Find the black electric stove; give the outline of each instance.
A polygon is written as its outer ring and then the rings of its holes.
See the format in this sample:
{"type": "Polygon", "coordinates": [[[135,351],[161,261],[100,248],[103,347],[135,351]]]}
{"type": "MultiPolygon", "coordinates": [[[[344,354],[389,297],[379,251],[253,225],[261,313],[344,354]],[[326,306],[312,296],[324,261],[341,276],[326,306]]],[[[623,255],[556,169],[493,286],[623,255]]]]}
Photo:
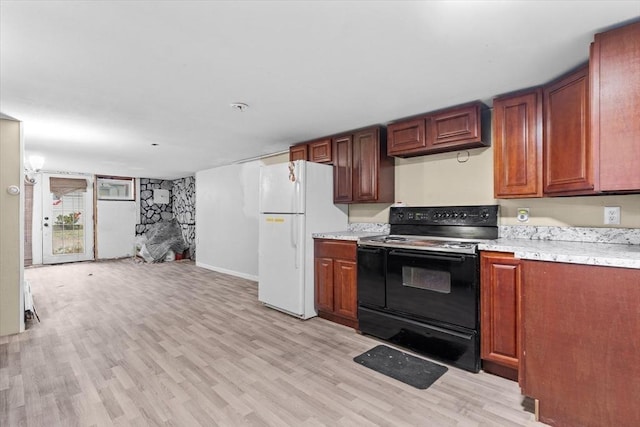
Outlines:
{"type": "Polygon", "coordinates": [[[358,305],[359,325],[361,332],[381,338],[470,371],[478,373],[480,366],[479,331],[479,266],[477,243],[498,237],[498,205],[483,205],[477,206],[406,207],[392,207],[389,212],[390,234],[363,238],[358,241],[358,305]]]}

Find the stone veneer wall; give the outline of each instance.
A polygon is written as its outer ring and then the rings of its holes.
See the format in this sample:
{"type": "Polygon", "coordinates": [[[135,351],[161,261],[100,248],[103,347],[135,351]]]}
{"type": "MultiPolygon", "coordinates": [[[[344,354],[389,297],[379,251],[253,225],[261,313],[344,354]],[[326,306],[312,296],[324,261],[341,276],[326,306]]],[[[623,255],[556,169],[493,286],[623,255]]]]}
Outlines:
{"type": "Polygon", "coordinates": [[[153,189],[167,189],[170,193],[170,201],[173,184],[173,181],[169,180],[154,179],[144,178],[140,178],[140,223],[136,225],[136,235],[140,235],[145,234],[149,226],[161,221],[167,221],[173,219],[173,203],[161,204],[155,204],[153,201],[153,189]]]}
{"type": "Polygon", "coordinates": [[[195,253],[196,249],[195,242],[195,176],[178,179],[173,181],[172,194],[172,201],[174,217],[180,226],[182,231],[183,238],[189,247],[189,254],[191,259],[195,259],[195,253]]]}

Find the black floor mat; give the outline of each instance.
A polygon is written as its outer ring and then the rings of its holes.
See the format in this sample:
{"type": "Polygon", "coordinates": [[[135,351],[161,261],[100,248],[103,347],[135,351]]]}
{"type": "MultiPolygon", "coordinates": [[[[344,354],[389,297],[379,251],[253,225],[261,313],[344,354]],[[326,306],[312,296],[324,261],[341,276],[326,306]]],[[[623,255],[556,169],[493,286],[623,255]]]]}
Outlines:
{"type": "Polygon", "coordinates": [[[419,389],[426,389],[446,372],[448,368],[429,361],[408,354],[383,345],[379,345],[374,348],[354,358],[354,361],[366,367],[410,385],[419,389]]]}

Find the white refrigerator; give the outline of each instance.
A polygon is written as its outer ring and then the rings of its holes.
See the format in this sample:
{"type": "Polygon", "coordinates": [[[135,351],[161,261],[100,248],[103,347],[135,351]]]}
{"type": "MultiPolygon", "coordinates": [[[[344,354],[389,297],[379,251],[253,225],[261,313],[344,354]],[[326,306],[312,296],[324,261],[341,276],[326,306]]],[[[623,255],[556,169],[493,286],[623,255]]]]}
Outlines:
{"type": "Polygon", "coordinates": [[[267,306],[306,320],[317,315],[314,304],[314,279],[313,242],[312,233],[316,233],[346,230],[348,225],[348,214],[347,205],[334,205],[333,200],[333,166],[299,160],[294,162],[263,166],[260,171],[259,270],[258,300],[267,306]]]}

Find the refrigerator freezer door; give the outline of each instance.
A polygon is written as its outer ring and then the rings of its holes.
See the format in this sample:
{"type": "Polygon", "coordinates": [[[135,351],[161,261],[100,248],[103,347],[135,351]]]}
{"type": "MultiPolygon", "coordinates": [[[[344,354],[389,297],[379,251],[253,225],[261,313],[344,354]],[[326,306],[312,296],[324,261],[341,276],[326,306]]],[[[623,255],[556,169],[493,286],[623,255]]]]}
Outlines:
{"type": "Polygon", "coordinates": [[[304,299],[305,295],[304,278],[305,270],[304,255],[305,249],[301,231],[304,230],[304,215],[290,214],[261,214],[259,229],[259,272],[258,299],[269,306],[296,316],[306,318],[304,299]]]}
{"type": "Polygon", "coordinates": [[[259,208],[261,213],[304,213],[305,199],[304,185],[305,179],[305,168],[306,162],[302,161],[264,166],[260,169],[260,204],[259,208]]]}

